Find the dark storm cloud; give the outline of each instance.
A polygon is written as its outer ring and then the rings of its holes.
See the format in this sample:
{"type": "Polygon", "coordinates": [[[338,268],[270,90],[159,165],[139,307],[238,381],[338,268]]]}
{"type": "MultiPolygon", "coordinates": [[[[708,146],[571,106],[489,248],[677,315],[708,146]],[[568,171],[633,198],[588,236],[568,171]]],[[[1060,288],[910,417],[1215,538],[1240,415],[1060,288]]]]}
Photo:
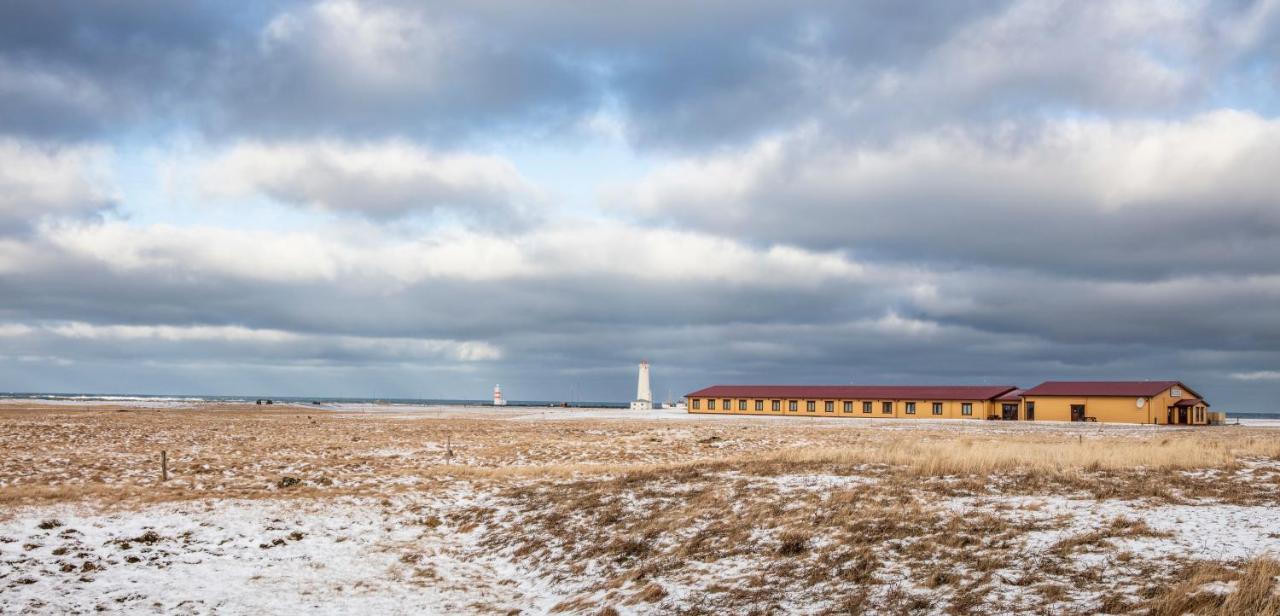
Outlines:
{"type": "Polygon", "coordinates": [[[415,134],[438,138],[496,129],[541,131],[540,125],[554,125],[593,103],[585,74],[553,49],[532,45],[512,33],[496,31],[446,11],[416,4],[334,2],[320,3],[280,13],[266,23],[252,50],[234,57],[214,88],[224,104],[212,114],[212,124],[222,129],[272,135],[317,131],[344,134],[415,134]]]}
{"type": "MultiPolygon", "coordinates": [[[[534,270],[469,281],[460,275],[430,276],[410,283],[348,267],[295,274],[292,264],[273,264],[259,269],[233,271],[209,261],[211,257],[189,236],[166,246],[132,245],[137,239],[81,240],[82,250],[68,250],[65,243],[33,243],[0,264],[0,314],[8,326],[4,356],[10,361],[62,361],[85,365],[132,357],[177,364],[274,365],[286,369],[414,365],[422,369],[460,363],[453,355],[493,349],[470,360],[485,366],[486,381],[496,372],[515,378],[573,370],[619,350],[601,354],[601,344],[621,343],[638,351],[651,348],[651,333],[720,323],[776,321],[780,309],[799,322],[826,321],[879,314],[880,301],[867,301],[873,281],[821,259],[791,253],[774,258],[747,252],[725,266],[726,280],[716,275],[689,280],[674,272],[637,279],[609,266],[594,275],[554,254],[563,247],[556,237],[526,251],[534,270]],[[790,271],[783,278],[736,279],[732,271],[741,267],[790,271]],[[415,349],[413,340],[455,340],[457,347],[415,349]],[[833,285],[844,290],[817,303],[814,295],[833,285]]],[[[242,255],[246,262],[263,262],[270,248],[258,247],[262,255],[242,255]]],[[[554,398],[559,381],[554,381],[537,395],[554,398]]],[[[456,386],[435,381],[435,386],[460,396],[456,386]]],[[[587,382],[594,392],[609,400],[599,383],[587,382]]],[[[613,255],[609,259],[626,257],[627,247],[619,246],[613,255]]],[[[339,255],[354,248],[334,247],[339,255]]]]}
{"type": "Polygon", "coordinates": [[[634,143],[678,148],[728,144],[809,121],[853,139],[890,135],[954,122],[993,121],[1072,110],[1083,112],[1175,111],[1210,99],[1220,67],[1274,65],[1265,52],[1274,45],[1273,19],[1250,4],[1232,3],[1147,10],[1130,3],[1090,5],[1044,2],[942,2],[928,6],[876,1],[852,3],[657,3],[585,11],[580,3],[421,3],[334,0],[316,3],[276,2],[232,9],[216,3],[7,3],[0,38],[0,131],[77,137],[165,121],[205,128],[211,136],[412,136],[444,140],[466,135],[563,132],[610,100],[623,112],[634,143]]]}
{"type": "Polygon", "coordinates": [[[0,5],[0,109],[0,131],[45,137],[81,138],[115,131],[158,119],[174,119],[174,112],[193,105],[202,79],[208,78],[219,57],[242,41],[247,29],[277,2],[229,7],[219,2],[165,2],[157,0],[127,0],[123,2],[52,2],[18,0],[0,5]]]}
{"type": "Polygon", "coordinates": [[[272,2],[232,7],[216,2],[169,3],[139,0],[120,3],[15,2],[0,7],[0,131],[39,137],[82,138],[163,122],[203,126],[213,135],[252,133],[270,135],[320,133],[449,135],[473,131],[478,120],[487,124],[509,118],[544,121],[564,109],[582,107],[583,80],[547,50],[533,49],[519,40],[500,41],[489,32],[411,7],[381,7],[376,4],[272,2]]]}
{"type": "Polygon", "coordinates": [[[623,107],[636,143],[669,147],[706,146],[749,137],[829,114],[875,82],[884,72],[913,65],[965,23],[1000,10],[1003,2],[946,2],[928,6],[876,1],[851,3],[806,2],[782,4],[768,2],[648,3],[607,11],[580,11],[574,1],[496,10],[493,3],[478,3],[465,10],[483,11],[483,21],[529,36],[543,44],[586,55],[602,70],[602,85],[623,107]]]}
{"type": "MultiPolygon", "coordinates": [[[[551,254],[558,245],[554,237],[525,252],[533,269],[472,279],[436,274],[410,283],[348,267],[299,273],[286,263],[255,270],[234,270],[200,247],[214,242],[179,241],[167,248],[113,244],[101,246],[95,257],[51,244],[30,247],[46,256],[25,269],[0,274],[0,312],[8,326],[5,356],[11,361],[45,357],[86,363],[142,357],[187,366],[275,366],[274,371],[382,367],[398,374],[453,365],[471,376],[426,382],[452,396],[498,378],[536,398],[560,398],[570,382],[584,395],[616,400],[612,388],[630,378],[630,365],[641,355],[667,369],[664,384],[679,393],[710,381],[871,382],[877,381],[1012,382],[1024,385],[1046,377],[1148,376],[1153,374],[1223,380],[1277,349],[1280,325],[1266,308],[1280,299],[1274,278],[1254,284],[1193,279],[1153,285],[1050,280],[1035,275],[902,269],[842,269],[790,255],[776,275],[728,279],[703,273],[691,280],[663,270],[642,278],[617,270],[592,274],[551,254]],[[1190,361],[1192,352],[1214,354],[1216,361],[1190,361]]],[[[755,253],[745,253],[724,269],[774,267],[755,253]]],[[[1264,391],[1268,383],[1234,383],[1234,391],[1264,391]]],[[[627,251],[621,247],[594,253],[607,259],[627,251]]],[[[259,254],[236,257],[265,263],[259,254]]]]}
{"type": "MultiPolygon", "coordinates": [[[[781,310],[802,321],[823,321],[879,312],[884,297],[867,302],[868,291],[877,281],[837,271],[827,274],[819,257],[798,256],[773,263],[758,252],[736,256],[725,268],[775,268],[789,276],[783,280],[718,279],[714,274],[690,279],[655,271],[652,281],[627,275],[625,262],[595,268],[573,262],[575,247],[561,247],[557,236],[538,240],[516,258],[522,269],[468,279],[472,255],[401,251],[376,254],[376,249],[354,245],[327,245],[309,254],[300,246],[290,249],[298,263],[270,262],[277,248],[257,243],[263,235],[243,243],[231,263],[218,249],[202,249],[234,241],[223,234],[186,233],[170,241],[151,242],[126,235],[99,234],[90,227],[80,246],[35,240],[21,244],[0,272],[0,311],[16,320],[37,318],[132,325],[236,324],[249,327],[305,333],[362,336],[491,339],[529,330],[574,335],[624,322],[640,327],[670,327],[689,324],[774,320],[781,310]],[[394,268],[428,260],[455,261],[446,274],[411,274],[412,281],[394,276],[394,268]],[[824,302],[811,302],[811,290],[839,279],[843,291],[824,302]],[[359,266],[342,263],[313,269],[303,263],[347,258],[354,251],[371,262],[359,266]]],[[[609,248],[606,240],[598,257],[627,259],[628,246],[609,248]]]]}
{"type": "Polygon", "coordinates": [[[230,5],[219,3],[9,3],[0,9],[0,367],[0,385],[78,383],[96,389],[276,390],[478,397],[499,380],[518,398],[625,399],[640,356],[654,361],[655,391],[682,393],[712,382],[1034,382],[1046,378],[1184,378],[1230,411],[1274,399],[1280,242],[1276,57],[1279,12],[1262,2],[1159,3],[1135,2],[654,2],[605,8],[585,3],[335,1],[230,5]],[[448,171],[474,144],[526,139],[577,147],[585,119],[600,114],[615,122],[650,174],[606,196],[588,216],[616,219],[600,226],[546,217],[513,233],[425,231],[419,238],[391,223],[415,213],[454,206],[507,214],[530,197],[519,170],[498,158],[448,171]],[[336,233],[86,221],[125,204],[95,170],[109,166],[113,147],[165,149],[190,134],[214,154],[191,164],[231,197],[323,212],[362,212],[381,223],[336,233]]]}

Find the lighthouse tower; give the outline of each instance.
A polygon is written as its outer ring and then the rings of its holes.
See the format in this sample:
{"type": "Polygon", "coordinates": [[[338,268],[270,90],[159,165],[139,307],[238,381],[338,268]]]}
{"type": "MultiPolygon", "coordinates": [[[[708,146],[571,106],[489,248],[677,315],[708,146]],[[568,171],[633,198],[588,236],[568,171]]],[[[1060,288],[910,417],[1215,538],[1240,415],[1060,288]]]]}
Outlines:
{"type": "Polygon", "coordinates": [[[633,410],[652,410],[653,406],[650,384],[650,375],[649,364],[646,360],[642,360],[639,365],[636,399],[631,403],[630,408],[633,410]]]}
{"type": "Polygon", "coordinates": [[[500,385],[495,385],[493,392],[493,406],[506,406],[506,401],[503,397],[500,385]]]}

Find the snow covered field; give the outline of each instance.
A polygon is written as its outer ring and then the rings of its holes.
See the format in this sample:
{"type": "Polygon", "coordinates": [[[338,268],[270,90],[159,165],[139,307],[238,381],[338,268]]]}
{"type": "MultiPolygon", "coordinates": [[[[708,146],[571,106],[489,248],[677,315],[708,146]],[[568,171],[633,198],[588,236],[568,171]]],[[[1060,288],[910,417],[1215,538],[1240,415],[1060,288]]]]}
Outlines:
{"type": "MultiPolygon", "coordinates": [[[[619,410],[402,408],[317,413],[308,409],[5,406],[0,409],[0,613],[615,613],[1183,613],[1240,613],[1241,597],[1269,575],[1280,552],[1280,431],[1254,426],[1188,429],[983,422],[752,419],[619,410]],[[169,454],[171,480],[158,482],[156,451],[169,454]]],[[[1280,608],[1265,592],[1250,610],[1280,608]]]]}

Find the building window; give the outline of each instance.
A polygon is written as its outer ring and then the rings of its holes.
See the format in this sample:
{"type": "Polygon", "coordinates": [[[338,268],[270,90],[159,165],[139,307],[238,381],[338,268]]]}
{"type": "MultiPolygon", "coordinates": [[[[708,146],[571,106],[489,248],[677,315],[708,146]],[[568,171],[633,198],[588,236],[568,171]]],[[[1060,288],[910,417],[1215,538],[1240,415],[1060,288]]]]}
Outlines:
{"type": "Polygon", "coordinates": [[[775,412],[781,412],[781,400],[773,400],[771,403],[771,410],[775,412]]]}
{"type": "Polygon", "coordinates": [[[843,401],[843,412],[847,414],[853,412],[853,401],[843,401]]]}
{"type": "Polygon", "coordinates": [[[893,403],[889,401],[884,401],[886,402],[882,402],[882,414],[893,414],[893,403]]]}
{"type": "Polygon", "coordinates": [[[738,410],[742,411],[746,411],[748,408],[748,402],[745,398],[738,401],[738,410]]]}
{"type": "Polygon", "coordinates": [[[873,403],[870,401],[864,401],[862,405],[863,413],[868,414],[873,413],[873,403]]]}
{"type": "Polygon", "coordinates": [[[914,415],[916,412],[916,402],[905,402],[905,413],[914,415]]]}
{"type": "Polygon", "coordinates": [[[692,402],[692,406],[693,410],[700,410],[700,399],[693,399],[692,402]]]}
{"type": "Polygon", "coordinates": [[[1170,391],[1170,396],[1176,398],[1181,396],[1181,392],[1180,388],[1177,387],[1173,387],[1170,391]]]}
{"type": "Polygon", "coordinates": [[[707,402],[707,410],[716,410],[716,400],[714,399],[708,399],[707,402]]]}
{"type": "Polygon", "coordinates": [[[833,401],[826,401],[824,404],[824,412],[829,413],[833,413],[835,409],[833,401]]]}
{"type": "Polygon", "coordinates": [[[972,403],[967,403],[962,403],[962,415],[969,416],[973,415],[973,407],[972,403]]]}
{"type": "Polygon", "coordinates": [[[732,409],[731,400],[729,399],[723,399],[723,404],[722,408],[727,411],[731,411],[732,409]]]}
{"type": "Polygon", "coordinates": [[[798,401],[794,400],[790,400],[788,403],[788,410],[791,412],[798,412],[798,401]]]}
{"type": "Polygon", "coordinates": [[[764,409],[764,401],[762,400],[756,400],[755,403],[755,411],[763,411],[764,409]]]}
{"type": "Polygon", "coordinates": [[[943,415],[943,404],[939,402],[934,402],[932,405],[932,415],[943,415]]]}
{"type": "Polygon", "coordinates": [[[815,401],[810,400],[806,402],[806,412],[816,412],[816,405],[815,401]]]}

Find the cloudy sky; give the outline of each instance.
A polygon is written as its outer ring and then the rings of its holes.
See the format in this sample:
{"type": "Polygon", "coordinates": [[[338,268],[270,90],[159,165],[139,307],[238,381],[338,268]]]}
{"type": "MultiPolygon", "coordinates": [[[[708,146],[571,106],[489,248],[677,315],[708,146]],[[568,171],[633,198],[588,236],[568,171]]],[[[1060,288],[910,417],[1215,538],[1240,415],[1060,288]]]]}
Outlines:
{"type": "Polygon", "coordinates": [[[484,398],[499,381],[513,399],[629,400],[638,359],[651,359],[658,398],[715,383],[1035,383],[1048,378],[1182,379],[1222,410],[1280,410],[1280,41],[1280,1],[759,2],[744,0],[633,3],[448,1],[63,2],[15,0],[0,4],[0,390],[217,394],[484,398]]]}

